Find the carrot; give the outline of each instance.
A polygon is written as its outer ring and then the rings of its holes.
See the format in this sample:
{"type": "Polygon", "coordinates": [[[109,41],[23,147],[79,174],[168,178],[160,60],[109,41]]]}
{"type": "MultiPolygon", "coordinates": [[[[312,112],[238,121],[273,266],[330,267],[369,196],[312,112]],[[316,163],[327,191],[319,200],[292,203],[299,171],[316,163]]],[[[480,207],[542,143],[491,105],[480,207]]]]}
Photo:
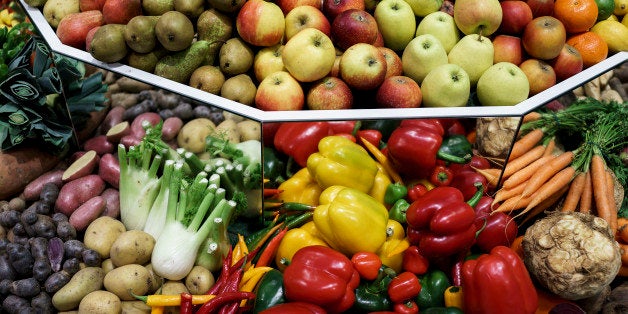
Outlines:
{"type": "Polygon", "coordinates": [[[532,163],[528,165],[522,169],[514,173],[505,180],[502,185],[502,188],[512,188],[526,182],[529,178],[537,172],[541,167],[545,165],[555,157],[553,156],[543,156],[532,163]]]}
{"type": "Polygon", "coordinates": [[[509,156],[509,161],[521,156],[538,144],[544,135],[544,131],[541,129],[534,129],[522,137],[515,141],[515,142],[509,156]]]}
{"type": "Polygon", "coordinates": [[[502,170],[503,169],[494,168],[482,169],[471,166],[472,170],[473,169],[480,174],[484,176],[487,180],[489,185],[493,187],[497,186],[498,181],[500,177],[502,170]]]}
{"type": "Polygon", "coordinates": [[[466,136],[467,140],[472,144],[475,144],[477,137],[477,132],[475,130],[471,130],[466,136]]]}
{"type": "Polygon", "coordinates": [[[622,265],[619,270],[617,276],[624,277],[628,277],[628,266],[624,265],[622,265]]]}
{"type": "Polygon", "coordinates": [[[614,215],[616,218],[616,213],[614,213],[609,200],[608,199],[608,186],[606,176],[605,163],[602,157],[598,154],[594,154],[591,159],[591,176],[594,202],[598,216],[608,222],[614,235],[617,227],[616,219],[612,219],[614,215]]]}
{"type": "Polygon", "coordinates": [[[618,219],[618,226],[616,236],[617,241],[622,241],[628,243],[628,218],[621,217],[619,218],[618,219]]]}
{"type": "Polygon", "coordinates": [[[551,160],[546,166],[541,168],[529,179],[525,190],[523,191],[522,196],[526,197],[532,194],[536,191],[548,180],[557,173],[566,167],[573,161],[574,153],[571,151],[567,151],[562,153],[558,156],[551,160]]]}
{"type": "Polygon", "coordinates": [[[493,204],[495,204],[505,200],[516,196],[520,196],[525,187],[525,182],[522,183],[512,188],[505,188],[502,186],[496,193],[493,199],[493,204]]]}
{"type": "Polygon", "coordinates": [[[538,112],[533,111],[524,115],[523,118],[522,123],[525,123],[539,120],[541,118],[541,114],[538,112]]]}
{"type": "Polygon", "coordinates": [[[621,255],[622,265],[627,266],[628,266],[628,244],[619,242],[620,251],[621,255]]]}
{"type": "Polygon", "coordinates": [[[592,187],[591,176],[590,171],[587,170],[585,173],[585,180],[583,189],[579,202],[579,211],[585,213],[589,213],[591,212],[592,200],[592,187]]]}
{"type": "Polygon", "coordinates": [[[543,154],[543,156],[548,156],[553,155],[556,144],[555,138],[551,138],[545,145],[545,150],[543,154]]]}
{"type": "Polygon", "coordinates": [[[524,210],[526,212],[533,208],[543,201],[549,198],[564,187],[568,187],[570,183],[573,179],[575,174],[575,168],[570,166],[566,167],[557,173],[550,179],[543,184],[535,193],[533,198],[524,210]]]}
{"type": "Polygon", "coordinates": [[[509,177],[518,171],[542,157],[545,150],[545,147],[542,145],[538,145],[530,150],[519,157],[508,161],[504,170],[503,178],[507,178],[509,177]]]}
{"type": "Polygon", "coordinates": [[[611,225],[614,226],[614,230],[617,230],[617,211],[614,194],[614,186],[615,182],[612,173],[610,169],[605,170],[606,177],[607,189],[607,200],[608,200],[611,211],[611,225]]]}
{"type": "Polygon", "coordinates": [[[531,200],[533,196],[525,197],[520,196],[522,195],[518,195],[507,199],[498,206],[498,207],[493,209],[492,212],[509,212],[520,209],[524,208],[528,205],[531,200]]]}
{"type": "Polygon", "coordinates": [[[586,174],[581,172],[577,174],[570,185],[568,193],[564,201],[562,206],[561,211],[566,212],[575,211],[576,208],[580,199],[585,186],[586,174]]]}
{"type": "MultiPolygon", "coordinates": [[[[559,190],[543,201],[536,205],[533,209],[529,211],[524,220],[522,220],[521,224],[525,223],[536,216],[552,206],[568,191],[570,185],[565,185],[559,190]]],[[[526,210],[523,210],[519,215],[526,213],[526,210]]]]}

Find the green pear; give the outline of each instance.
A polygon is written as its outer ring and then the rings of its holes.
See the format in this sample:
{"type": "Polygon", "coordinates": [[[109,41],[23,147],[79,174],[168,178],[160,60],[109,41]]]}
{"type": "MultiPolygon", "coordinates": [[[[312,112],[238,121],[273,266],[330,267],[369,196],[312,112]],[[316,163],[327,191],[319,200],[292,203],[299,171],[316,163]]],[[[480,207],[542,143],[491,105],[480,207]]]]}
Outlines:
{"type": "Polygon", "coordinates": [[[125,58],[128,52],[128,51],[124,35],[126,25],[122,24],[106,24],[99,27],[94,34],[94,35],[90,44],[90,54],[97,60],[109,63],[117,62],[125,58]]]}
{"type": "Polygon", "coordinates": [[[132,67],[146,72],[153,73],[158,62],[158,61],[169,52],[162,47],[158,47],[155,49],[147,53],[139,53],[134,51],[130,51],[127,56],[127,64],[132,67]]]}
{"type": "Polygon", "coordinates": [[[219,67],[208,65],[204,65],[194,70],[190,78],[189,82],[189,86],[199,89],[212,94],[219,95],[222,87],[225,81],[225,77],[219,67]]]}
{"type": "Polygon", "coordinates": [[[460,39],[460,33],[453,18],[450,14],[441,11],[437,11],[429,14],[420,20],[415,35],[418,36],[424,34],[431,34],[438,38],[448,54],[452,48],[460,39]]]}
{"type": "Polygon", "coordinates": [[[180,12],[176,11],[168,11],[160,16],[155,25],[155,33],[158,40],[165,49],[176,52],[188,48],[191,44],[195,35],[194,25],[187,16],[180,12]]]}
{"type": "Polygon", "coordinates": [[[244,4],[247,0],[207,0],[207,3],[211,6],[209,7],[214,8],[222,12],[227,13],[233,13],[238,11],[244,4]]]}
{"type": "Polygon", "coordinates": [[[382,0],[375,8],[373,15],[377,23],[378,28],[383,37],[385,46],[395,51],[403,51],[407,44],[415,37],[416,27],[416,18],[409,4],[403,0],[382,0]]]}
{"type": "Polygon", "coordinates": [[[402,60],[402,66],[404,75],[408,76],[420,84],[427,74],[433,69],[443,64],[447,64],[448,62],[447,54],[441,43],[434,35],[428,34],[424,34],[418,36],[411,40],[403,51],[401,58],[402,60]]]}
{"type": "Polygon", "coordinates": [[[202,65],[206,58],[206,54],[208,53],[210,44],[205,41],[197,41],[185,49],[176,53],[166,55],[158,61],[155,67],[154,74],[177,82],[187,84],[194,70],[202,65]]]}
{"type": "Polygon", "coordinates": [[[79,0],[49,0],[43,5],[42,12],[45,19],[50,25],[53,29],[57,27],[60,21],[67,15],[73,13],[79,13],[80,11],[79,0]]]}
{"type": "Polygon", "coordinates": [[[220,68],[226,75],[231,76],[247,72],[252,67],[255,54],[254,52],[245,41],[238,37],[234,37],[226,41],[221,47],[219,53],[219,64],[220,68]]]}
{"type": "Polygon", "coordinates": [[[471,87],[468,75],[463,68],[455,64],[443,64],[433,69],[424,79],[421,85],[422,97],[422,106],[427,107],[461,107],[467,104],[470,94],[471,87]]]}
{"type": "Polygon", "coordinates": [[[527,99],[529,92],[529,80],[523,71],[515,64],[508,62],[498,62],[490,67],[483,73],[478,82],[476,88],[477,97],[481,105],[486,106],[510,106],[515,105],[527,99]]]}
{"type": "Polygon", "coordinates": [[[257,87],[249,75],[245,74],[241,74],[228,78],[223,84],[221,90],[220,96],[224,98],[244,104],[244,105],[253,106],[257,89],[257,87]]]}
{"type": "Polygon", "coordinates": [[[473,87],[475,85],[484,71],[493,65],[494,55],[494,48],[490,38],[475,34],[470,34],[461,38],[451,50],[448,55],[448,59],[449,63],[457,64],[465,70],[469,76],[470,81],[473,87]]]}
{"type": "Polygon", "coordinates": [[[233,20],[230,16],[219,11],[213,8],[211,8],[202,12],[197,19],[196,24],[197,33],[199,40],[204,40],[210,42],[211,44],[206,64],[213,64],[216,59],[217,59],[220,47],[229,39],[232,37],[234,26],[233,20]]]}
{"type": "Polygon", "coordinates": [[[155,26],[160,16],[149,16],[141,15],[133,17],[126,25],[125,32],[125,39],[128,46],[134,51],[140,53],[147,53],[153,50],[156,46],[158,42],[155,32],[155,26]]]}
{"type": "Polygon", "coordinates": [[[431,13],[439,11],[444,1],[442,0],[404,0],[410,5],[415,15],[419,17],[424,17],[431,13]]]}
{"type": "Polygon", "coordinates": [[[144,15],[161,15],[169,11],[174,10],[174,0],[142,0],[142,8],[144,12],[144,15]]]}
{"type": "Polygon", "coordinates": [[[205,9],[205,0],[174,0],[174,10],[182,13],[192,20],[196,20],[205,9]]]}

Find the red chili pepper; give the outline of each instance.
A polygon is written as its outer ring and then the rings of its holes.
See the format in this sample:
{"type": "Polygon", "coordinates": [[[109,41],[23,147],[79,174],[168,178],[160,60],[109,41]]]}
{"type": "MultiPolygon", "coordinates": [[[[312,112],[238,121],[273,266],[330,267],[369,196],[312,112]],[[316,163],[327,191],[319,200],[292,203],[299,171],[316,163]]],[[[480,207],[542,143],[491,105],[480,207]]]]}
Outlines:
{"type": "Polygon", "coordinates": [[[356,137],[360,138],[360,137],[365,139],[366,140],[370,143],[379,148],[383,137],[382,133],[378,130],[372,129],[368,129],[364,130],[358,130],[356,133],[356,137]]]}
{"type": "Polygon", "coordinates": [[[404,120],[392,133],[389,138],[387,143],[388,155],[392,164],[400,173],[412,178],[427,178],[436,164],[437,156],[438,151],[442,143],[442,125],[435,119],[416,119],[412,120],[404,120]]]}
{"type": "Polygon", "coordinates": [[[409,300],[408,301],[401,303],[396,303],[393,305],[394,313],[405,314],[415,314],[419,313],[419,309],[418,306],[415,301],[409,300]]]}
{"type": "Polygon", "coordinates": [[[285,122],[280,125],[275,134],[273,143],[277,150],[293,158],[301,167],[305,167],[307,162],[307,158],[313,153],[318,151],[318,144],[320,139],[333,133],[328,122],[322,121],[314,122],[285,122]]]}
{"type": "Polygon", "coordinates": [[[399,274],[392,279],[387,288],[388,295],[390,299],[393,303],[398,303],[406,301],[415,298],[419,293],[421,289],[421,285],[418,278],[415,274],[411,272],[406,271],[399,274]]]}
{"type": "Polygon", "coordinates": [[[321,307],[317,305],[309,303],[303,302],[289,302],[276,305],[260,312],[259,314],[326,314],[327,312],[321,307]]]}
{"type": "Polygon", "coordinates": [[[256,263],[256,267],[268,266],[268,265],[274,258],[278,249],[280,243],[284,236],[287,232],[289,228],[284,228],[278,232],[268,243],[266,247],[261,253],[256,263]]]}
{"type": "Polygon", "coordinates": [[[453,171],[444,165],[436,165],[434,168],[429,180],[433,184],[436,186],[449,186],[452,181],[454,176],[453,171]]]}
{"type": "Polygon", "coordinates": [[[411,203],[417,200],[420,196],[424,195],[428,191],[427,187],[423,184],[419,183],[414,183],[408,188],[408,192],[407,197],[409,202],[411,203]]]}
{"type": "Polygon", "coordinates": [[[494,247],[501,245],[506,246],[510,246],[518,234],[518,226],[515,220],[509,215],[502,212],[492,213],[491,206],[494,198],[483,196],[475,207],[474,209],[476,214],[475,224],[477,233],[475,244],[483,252],[488,252],[494,247]]]}
{"type": "Polygon", "coordinates": [[[221,269],[218,279],[210,289],[208,290],[206,294],[217,294],[223,287],[229,276],[231,268],[232,256],[232,247],[230,247],[227,254],[223,259],[223,263],[221,269]]]}
{"type": "Polygon", "coordinates": [[[197,314],[205,314],[214,313],[218,310],[224,305],[233,302],[238,302],[242,300],[249,300],[255,298],[255,294],[251,292],[235,291],[237,292],[229,292],[221,293],[209,301],[202,305],[196,313],[197,314]]]}
{"type": "Polygon", "coordinates": [[[366,280],[375,280],[379,273],[380,267],[382,266],[382,262],[379,256],[373,252],[358,252],[352,255],[351,261],[354,267],[360,275],[360,277],[366,280]]]}
{"type": "Polygon", "coordinates": [[[421,275],[426,273],[429,267],[429,260],[421,254],[418,247],[414,245],[411,245],[404,251],[402,261],[402,269],[413,273],[416,275],[421,275]]]}
{"type": "Polygon", "coordinates": [[[242,276],[243,272],[243,268],[238,268],[230,274],[227,279],[224,283],[222,287],[217,294],[221,294],[222,293],[238,291],[239,286],[242,276]]]}
{"type": "Polygon", "coordinates": [[[476,259],[465,261],[462,267],[462,283],[465,313],[535,313],[538,302],[538,296],[537,292],[524,263],[514,250],[504,246],[497,246],[487,254],[483,254],[476,259]]]}
{"type": "Polygon", "coordinates": [[[181,293],[180,314],[192,314],[193,312],[192,295],[189,293],[183,292],[181,293]]]}

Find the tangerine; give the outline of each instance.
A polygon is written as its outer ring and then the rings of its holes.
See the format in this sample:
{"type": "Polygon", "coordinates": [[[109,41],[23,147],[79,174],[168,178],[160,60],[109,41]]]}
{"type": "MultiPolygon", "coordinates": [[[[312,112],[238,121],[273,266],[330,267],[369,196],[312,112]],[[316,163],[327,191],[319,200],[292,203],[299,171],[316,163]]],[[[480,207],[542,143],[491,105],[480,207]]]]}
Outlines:
{"type": "Polygon", "coordinates": [[[555,0],[553,15],[563,23],[567,32],[573,34],[588,31],[596,22],[598,18],[598,7],[595,0],[555,0]]]}
{"type": "Polygon", "coordinates": [[[567,39],[566,43],[576,48],[581,55],[583,60],[583,66],[586,68],[603,61],[608,55],[608,45],[601,36],[590,31],[580,33],[571,36],[567,39]]]}

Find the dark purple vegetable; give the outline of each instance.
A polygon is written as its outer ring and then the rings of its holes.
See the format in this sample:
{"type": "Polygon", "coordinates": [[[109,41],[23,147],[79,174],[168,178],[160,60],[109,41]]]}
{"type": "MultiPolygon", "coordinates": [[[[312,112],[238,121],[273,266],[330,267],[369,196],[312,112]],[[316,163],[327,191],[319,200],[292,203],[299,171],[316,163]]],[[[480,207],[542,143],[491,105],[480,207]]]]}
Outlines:
{"type": "Polygon", "coordinates": [[[209,119],[212,114],[212,110],[207,106],[201,105],[194,107],[193,111],[194,113],[194,117],[197,118],[207,118],[209,119]]]}
{"type": "Polygon", "coordinates": [[[37,202],[36,209],[36,213],[41,214],[49,215],[51,211],[51,207],[55,205],[48,204],[43,202],[37,202]]]}
{"type": "Polygon", "coordinates": [[[40,193],[40,199],[44,204],[53,205],[54,205],[59,194],[60,189],[56,184],[52,183],[46,183],[42,188],[41,192],[40,193]]]}
{"type": "Polygon", "coordinates": [[[31,307],[37,310],[37,313],[46,314],[55,313],[51,298],[49,294],[43,291],[31,299],[31,307]]]}
{"type": "Polygon", "coordinates": [[[34,279],[41,283],[45,282],[48,277],[52,274],[52,269],[48,259],[46,256],[36,258],[33,267],[32,275],[34,279]]]}
{"type": "Polygon", "coordinates": [[[180,102],[173,110],[174,115],[180,118],[185,121],[194,118],[194,114],[193,107],[189,102],[180,102]]]}
{"type": "Polygon", "coordinates": [[[147,112],[151,111],[151,107],[155,107],[155,102],[151,99],[146,99],[130,107],[125,110],[121,118],[125,121],[130,121],[134,119],[141,114],[147,112]]]}
{"type": "Polygon", "coordinates": [[[29,243],[31,254],[34,259],[37,259],[42,257],[47,258],[48,242],[49,241],[45,238],[41,237],[36,237],[29,239],[29,243]]]}
{"type": "Polygon", "coordinates": [[[56,231],[57,227],[51,217],[46,215],[38,215],[38,219],[32,226],[33,230],[35,231],[35,235],[41,237],[48,239],[56,236],[56,231]]]}
{"type": "Polygon", "coordinates": [[[6,295],[10,293],[11,283],[12,285],[13,280],[9,279],[3,279],[1,280],[0,281],[0,295],[6,295]]]}
{"type": "Polygon", "coordinates": [[[6,251],[6,247],[10,242],[8,238],[4,237],[3,237],[1,238],[0,239],[0,253],[4,254],[6,251]]]}
{"type": "Polygon", "coordinates": [[[15,295],[22,297],[28,298],[32,297],[36,295],[41,291],[39,283],[36,279],[32,278],[26,278],[14,281],[13,281],[10,288],[10,292],[15,295]]]}
{"type": "Polygon", "coordinates": [[[53,214],[52,213],[51,218],[52,218],[54,222],[58,223],[62,221],[69,221],[69,217],[64,214],[59,212],[57,212],[53,214]]]}
{"type": "Polygon", "coordinates": [[[63,241],[59,238],[54,237],[49,240],[48,243],[47,253],[49,261],[51,268],[55,273],[61,270],[64,255],[64,245],[63,241]]]}
{"type": "Polygon", "coordinates": [[[25,237],[23,236],[28,236],[28,233],[25,226],[20,222],[16,222],[18,223],[15,223],[10,231],[16,236],[20,236],[25,237]]]}
{"type": "Polygon", "coordinates": [[[29,311],[25,313],[30,313],[30,309],[30,305],[27,299],[11,294],[10,294],[2,301],[2,308],[5,313],[14,314],[23,313],[23,311],[29,311]]]}
{"type": "Polygon", "coordinates": [[[20,221],[20,212],[15,210],[8,210],[0,212],[0,225],[1,225],[6,228],[11,228],[17,223],[20,221]]]}
{"type": "Polygon", "coordinates": [[[38,217],[37,214],[36,210],[37,202],[35,202],[21,213],[20,218],[21,222],[25,225],[30,225],[36,222],[38,217]]]}
{"type": "Polygon", "coordinates": [[[66,220],[67,221],[61,221],[57,222],[56,231],[58,237],[64,241],[66,241],[77,238],[77,232],[75,228],[66,220]]]}
{"type": "Polygon", "coordinates": [[[29,249],[24,245],[16,243],[10,243],[7,247],[7,253],[11,264],[16,273],[20,275],[28,275],[32,273],[32,271],[34,260],[31,254],[29,249]]]}
{"type": "Polygon", "coordinates": [[[64,252],[65,252],[64,256],[67,258],[81,258],[82,256],[82,252],[85,248],[85,247],[84,243],[79,240],[75,239],[71,239],[64,242],[64,252]]]}
{"type": "Polygon", "coordinates": [[[100,254],[96,251],[92,249],[85,249],[82,254],[82,259],[84,264],[89,267],[100,267],[101,263],[101,259],[100,254]]]}
{"type": "Polygon", "coordinates": [[[0,257],[0,280],[14,280],[17,276],[16,272],[11,265],[11,264],[7,255],[8,254],[1,254],[0,257]]]}
{"type": "Polygon", "coordinates": [[[61,270],[50,275],[46,280],[44,284],[44,288],[47,293],[52,294],[56,292],[69,282],[72,276],[72,275],[65,271],[61,270]]]}
{"type": "Polygon", "coordinates": [[[80,265],[81,262],[79,258],[77,258],[73,257],[73,258],[66,259],[63,263],[62,269],[72,275],[73,275],[80,270],[81,266],[80,265]]]}

